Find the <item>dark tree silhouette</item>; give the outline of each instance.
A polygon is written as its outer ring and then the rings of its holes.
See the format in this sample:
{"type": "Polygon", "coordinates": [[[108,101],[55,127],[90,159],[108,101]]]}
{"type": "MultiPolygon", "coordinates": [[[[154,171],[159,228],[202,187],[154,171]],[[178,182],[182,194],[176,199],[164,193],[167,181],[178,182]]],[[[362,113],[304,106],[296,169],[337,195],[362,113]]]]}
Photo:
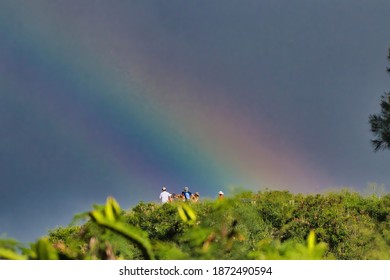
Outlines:
{"type": "Polygon", "coordinates": [[[374,148],[374,151],[390,149],[390,93],[386,93],[388,94],[383,95],[380,103],[381,109],[381,114],[370,115],[369,120],[371,127],[371,131],[375,136],[375,138],[371,140],[371,142],[374,148]]]}
{"type": "MultiPolygon", "coordinates": [[[[371,114],[369,117],[369,122],[371,126],[371,132],[374,134],[375,138],[370,140],[375,152],[381,150],[390,149],[390,92],[388,92],[382,95],[380,104],[381,108],[381,114],[371,114]]],[[[389,47],[388,59],[390,62],[390,49],[389,47]]],[[[390,75],[390,68],[387,68],[387,71],[390,75]]]]}

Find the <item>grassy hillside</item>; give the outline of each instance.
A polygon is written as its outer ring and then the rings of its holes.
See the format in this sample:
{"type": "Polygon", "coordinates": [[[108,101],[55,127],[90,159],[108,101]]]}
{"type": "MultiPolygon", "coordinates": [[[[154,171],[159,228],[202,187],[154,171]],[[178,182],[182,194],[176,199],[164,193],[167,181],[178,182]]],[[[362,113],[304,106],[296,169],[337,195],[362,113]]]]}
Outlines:
{"type": "Polygon", "coordinates": [[[245,192],[220,201],[203,201],[196,203],[173,202],[162,205],[154,203],[141,202],[128,211],[122,210],[113,198],[108,198],[106,205],[94,206],[93,210],[78,216],[79,224],[51,229],[46,237],[41,239],[27,248],[12,240],[0,240],[0,258],[15,259],[360,259],[390,259],[390,194],[379,196],[363,196],[358,193],[347,191],[311,195],[293,194],[287,191],[263,191],[258,193],[245,192]]]}

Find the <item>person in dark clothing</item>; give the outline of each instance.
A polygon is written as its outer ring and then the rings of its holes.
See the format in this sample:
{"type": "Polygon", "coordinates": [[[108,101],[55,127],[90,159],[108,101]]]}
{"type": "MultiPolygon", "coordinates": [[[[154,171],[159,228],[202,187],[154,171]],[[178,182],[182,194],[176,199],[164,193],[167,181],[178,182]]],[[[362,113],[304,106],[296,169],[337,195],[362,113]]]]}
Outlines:
{"type": "Polygon", "coordinates": [[[190,192],[188,187],[185,187],[182,193],[182,194],[184,197],[185,201],[187,201],[191,200],[191,197],[192,193],[190,192]]]}

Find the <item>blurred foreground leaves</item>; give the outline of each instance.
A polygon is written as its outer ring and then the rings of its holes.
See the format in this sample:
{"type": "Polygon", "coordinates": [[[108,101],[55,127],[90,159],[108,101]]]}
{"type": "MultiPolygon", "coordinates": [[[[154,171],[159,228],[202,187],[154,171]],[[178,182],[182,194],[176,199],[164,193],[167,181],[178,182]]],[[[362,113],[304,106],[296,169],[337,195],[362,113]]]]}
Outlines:
{"type": "Polygon", "coordinates": [[[256,193],[244,192],[220,201],[206,200],[198,203],[178,202],[159,204],[141,202],[128,211],[123,211],[114,198],[109,197],[105,205],[95,205],[91,211],[78,215],[74,218],[86,220],[80,225],[71,224],[67,227],[59,227],[49,231],[47,236],[26,246],[12,239],[0,239],[0,259],[11,259],[15,260],[32,259],[174,259],[292,259],[390,259],[390,195],[372,195],[364,197],[357,193],[345,190],[323,194],[304,195],[300,194],[295,195],[287,191],[267,191],[256,193]]]}

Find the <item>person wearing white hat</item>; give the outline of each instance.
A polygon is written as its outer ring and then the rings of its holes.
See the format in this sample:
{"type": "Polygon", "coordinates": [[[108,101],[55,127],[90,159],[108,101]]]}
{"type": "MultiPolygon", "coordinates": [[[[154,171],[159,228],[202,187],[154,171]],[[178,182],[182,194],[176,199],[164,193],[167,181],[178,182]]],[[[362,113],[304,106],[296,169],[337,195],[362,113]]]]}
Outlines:
{"type": "Polygon", "coordinates": [[[224,193],[221,191],[219,191],[218,194],[218,199],[223,199],[224,197],[224,193]]]}
{"type": "Polygon", "coordinates": [[[163,187],[162,188],[162,192],[160,194],[160,199],[162,203],[165,203],[169,201],[171,196],[172,195],[168,192],[167,191],[165,186],[163,187]]]}

